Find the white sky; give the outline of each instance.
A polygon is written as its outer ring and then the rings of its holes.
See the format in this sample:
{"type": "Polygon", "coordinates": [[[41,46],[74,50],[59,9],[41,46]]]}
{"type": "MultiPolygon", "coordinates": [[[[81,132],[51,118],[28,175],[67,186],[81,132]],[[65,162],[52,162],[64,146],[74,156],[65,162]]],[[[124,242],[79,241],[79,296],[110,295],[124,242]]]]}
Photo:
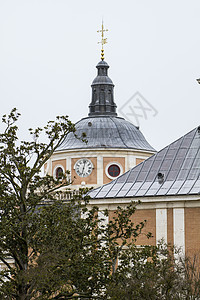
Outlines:
{"type": "Polygon", "coordinates": [[[1,115],[10,111],[13,107],[17,107],[22,114],[20,125],[22,129],[22,135],[26,138],[25,129],[31,127],[41,126],[57,115],[67,115],[74,122],[88,115],[88,106],[91,100],[91,83],[96,75],[96,65],[100,60],[100,46],[96,43],[101,39],[97,31],[101,26],[101,21],[103,16],[105,27],[110,30],[107,34],[108,43],[105,47],[105,59],[110,66],[109,74],[115,85],[115,101],[119,109],[138,91],[159,113],[154,117],[149,112],[147,120],[140,118],[140,129],[151,144],[158,150],[170,143],[200,124],[200,88],[195,79],[200,77],[200,0],[126,0],[122,1],[106,0],[99,1],[91,0],[78,1],[60,0],[0,0],[0,89],[1,115]]]}

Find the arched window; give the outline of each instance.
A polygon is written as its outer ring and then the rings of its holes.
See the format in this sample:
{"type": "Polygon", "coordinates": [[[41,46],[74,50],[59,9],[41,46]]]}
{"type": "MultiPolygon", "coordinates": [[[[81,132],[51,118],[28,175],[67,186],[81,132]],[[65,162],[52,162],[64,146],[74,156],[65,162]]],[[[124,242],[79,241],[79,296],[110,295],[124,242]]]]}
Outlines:
{"type": "Polygon", "coordinates": [[[61,179],[63,175],[63,169],[61,167],[57,167],[55,174],[56,179],[61,179]]]}

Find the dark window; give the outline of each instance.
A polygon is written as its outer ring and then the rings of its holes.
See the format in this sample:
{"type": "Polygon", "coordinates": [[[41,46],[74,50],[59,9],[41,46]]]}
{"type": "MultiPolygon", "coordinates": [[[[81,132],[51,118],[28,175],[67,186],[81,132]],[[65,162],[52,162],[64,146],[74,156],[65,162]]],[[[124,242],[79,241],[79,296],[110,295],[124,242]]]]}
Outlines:
{"type": "Polygon", "coordinates": [[[108,173],[110,176],[115,177],[119,176],[120,172],[120,169],[118,165],[112,164],[114,165],[110,165],[108,169],[108,173]]]}
{"type": "Polygon", "coordinates": [[[56,170],[56,179],[61,179],[63,175],[63,169],[60,167],[59,166],[56,170]]]}

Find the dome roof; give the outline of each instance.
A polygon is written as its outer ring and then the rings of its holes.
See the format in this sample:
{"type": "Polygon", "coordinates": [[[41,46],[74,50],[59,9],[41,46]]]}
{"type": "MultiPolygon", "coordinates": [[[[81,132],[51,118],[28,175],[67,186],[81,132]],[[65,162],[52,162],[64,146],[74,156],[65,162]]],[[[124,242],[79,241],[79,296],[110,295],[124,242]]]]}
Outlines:
{"type": "Polygon", "coordinates": [[[114,101],[114,92],[113,94],[114,85],[108,75],[108,71],[109,65],[103,60],[97,64],[97,75],[92,84],[92,99],[90,104],[88,117],[82,119],[75,124],[76,129],[76,133],[69,133],[63,142],[57,150],[58,151],[81,149],[96,149],[100,148],[104,149],[108,148],[119,149],[131,149],[155,152],[155,150],[147,141],[139,129],[131,123],[122,118],[117,117],[116,109],[116,105],[114,101]],[[83,133],[86,134],[87,144],[81,140],[83,133]]]}
{"type": "Polygon", "coordinates": [[[110,148],[131,149],[149,151],[155,152],[155,149],[148,143],[143,135],[139,129],[131,123],[122,118],[118,117],[108,116],[96,116],[94,117],[88,117],[82,119],[76,123],[76,137],[73,132],[68,134],[62,144],[57,150],[58,151],[77,149],[110,148]],[[83,133],[85,133],[86,137],[87,143],[83,142],[81,139],[83,133]],[[78,136],[80,139],[77,139],[78,136]]]}

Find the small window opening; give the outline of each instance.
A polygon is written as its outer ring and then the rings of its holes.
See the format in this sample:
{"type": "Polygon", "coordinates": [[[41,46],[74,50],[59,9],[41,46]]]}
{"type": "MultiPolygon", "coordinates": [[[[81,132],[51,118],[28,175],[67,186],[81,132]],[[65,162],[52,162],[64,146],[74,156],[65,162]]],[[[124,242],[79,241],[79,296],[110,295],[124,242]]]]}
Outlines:
{"type": "Polygon", "coordinates": [[[164,181],[164,174],[160,172],[157,174],[157,176],[159,184],[162,184],[164,181]]]}
{"type": "Polygon", "coordinates": [[[61,179],[63,176],[63,169],[60,167],[59,166],[56,170],[56,179],[61,179]]]}

